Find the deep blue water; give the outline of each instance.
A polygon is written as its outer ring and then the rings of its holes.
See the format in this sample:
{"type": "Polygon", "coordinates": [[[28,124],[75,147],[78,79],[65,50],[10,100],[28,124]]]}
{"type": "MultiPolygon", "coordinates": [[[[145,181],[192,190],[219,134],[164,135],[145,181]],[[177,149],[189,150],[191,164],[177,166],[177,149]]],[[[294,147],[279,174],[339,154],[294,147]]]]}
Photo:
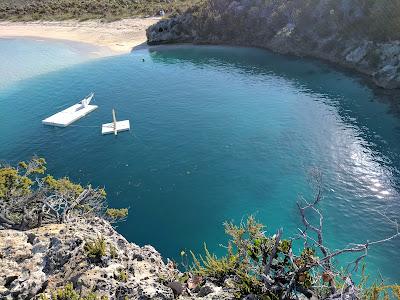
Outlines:
{"type": "MultiPolygon", "coordinates": [[[[394,231],[376,211],[385,209],[391,217],[398,217],[400,210],[400,120],[396,107],[395,96],[372,90],[357,76],[343,73],[318,62],[281,56],[255,49],[216,47],[187,47],[136,50],[133,54],[89,61],[26,79],[17,76],[12,68],[0,72],[0,160],[13,163],[36,154],[47,158],[49,171],[58,176],[66,175],[77,181],[105,187],[111,204],[118,207],[131,207],[128,221],[118,225],[118,230],[130,240],[141,245],[152,244],[166,257],[177,258],[181,249],[201,250],[205,241],[211,250],[220,254],[224,251],[217,245],[225,241],[222,223],[226,220],[239,221],[249,213],[265,223],[270,234],[283,225],[287,237],[294,236],[302,224],[295,205],[299,194],[310,197],[311,191],[307,181],[307,170],[316,167],[322,171],[326,195],[321,205],[326,218],[325,235],[332,249],[342,247],[351,242],[363,242],[389,235],[394,231]],[[68,128],[43,127],[40,120],[75,102],[95,90],[98,110],[68,128]],[[111,121],[111,108],[116,108],[118,119],[131,119],[132,131],[115,136],[101,136],[100,125],[111,121]]],[[[369,272],[374,276],[379,272],[390,281],[400,281],[400,239],[370,249],[367,263],[369,272]]],[[[19,64],[12,51],[5,50],[11,41],[0,40],[0,56],[19,64]]],[[[47,41],[51,54],[57,56],[58,47],[47,41]]],[[[37,42],[24,40],[24,47],[34,49],[37,42]]],[[[33,49],[30,62],[23,62],[31,67],[36,63],[33,49]]]]}

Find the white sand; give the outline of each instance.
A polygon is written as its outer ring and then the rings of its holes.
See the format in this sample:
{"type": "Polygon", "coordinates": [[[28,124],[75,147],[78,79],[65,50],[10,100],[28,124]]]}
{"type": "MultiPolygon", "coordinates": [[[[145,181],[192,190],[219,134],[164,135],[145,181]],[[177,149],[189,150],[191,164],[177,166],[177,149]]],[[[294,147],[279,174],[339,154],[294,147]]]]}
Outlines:
{"type": "Polygon", "coordinates": [[[93,20],[81,22],[73,20],[65,21],[48,21],[26,22],[0,22],[0,37],[26,37],[52,39],[59,39],[92,44],[97,46],[99,50],[95,52],[97,56],[105,56],[131,52],[132,48],[146,42],[146,37],[145,30],[151,25],[157,22],[160,18],[153,17],[151,18],[137,18],[125,19],[113,22],[107,23],[97,20],[93,20]]]}

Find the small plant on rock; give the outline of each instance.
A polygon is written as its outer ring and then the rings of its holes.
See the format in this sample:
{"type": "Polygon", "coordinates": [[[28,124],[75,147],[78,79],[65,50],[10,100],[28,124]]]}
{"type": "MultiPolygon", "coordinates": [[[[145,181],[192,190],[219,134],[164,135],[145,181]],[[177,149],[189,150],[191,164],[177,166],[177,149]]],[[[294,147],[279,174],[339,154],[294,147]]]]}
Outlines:
{"type": "Polygon", "coordinates": [[[126,208],[117,209],[115,208],[108,208],[105,213],[105,217],[111,222],[122,221],[126,219],[128,215],[128,209],[126,208]]]}
{"type": "Polygon", "coordinates": [[[92,242],[88,241],[84,244],[84,249],[88,258],[94,260],[101,260],[102,257],[106,256],[106,242],[103,236],[100,236],[92,242]]]}
{"type": "Polygon", "coordinates": [[[112,244],[110,244],[109,249],[110,253],[110,257],[113,259],[119,258],[118,257],[118,253],[116,247],[112,244]]]}
{"type": "Polygon", "coordinates": [[[75,291],[72,283],[68,283],[63,287],[56,290],[52,292],[50,298],[44,294],[40,294],[39,299],[40,300],[108,300],[108,296],[99,296],[94,293],[90,293],[85,296],[81,296],[77,291],[75,291]]]}
{"type": "Polygon", "coordinates": [[[121,282],[127,282],[128,280],[128,276],[126,271],[124,270],[119,270],[118,275],[117,273],[116,280],[117,280],[121,282]]]}

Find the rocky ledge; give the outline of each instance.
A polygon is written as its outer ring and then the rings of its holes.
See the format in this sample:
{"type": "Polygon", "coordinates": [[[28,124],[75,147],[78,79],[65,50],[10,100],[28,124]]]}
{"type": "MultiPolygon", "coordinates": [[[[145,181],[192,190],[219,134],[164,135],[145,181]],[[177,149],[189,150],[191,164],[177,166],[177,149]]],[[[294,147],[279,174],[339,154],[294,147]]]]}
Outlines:
{"type": "Polygon", "coordinates": [[[389,7],[385,1],[374,3],[362,0],[353,1],[343,0],[285,1],[243,0],[239,1],[231,0],[210,0],[194,6],[184,13],[162,20],[148,28],[147,33],[148,45],[169,43],[223,44],[265,48],[279,53],[318,58],[345,67],[355,70],[370,77],[376,85],[383,88],[392,89],[400,88],[400,42],[398,36],[398,30],[392,30],[397,26],[395,20],[397,12],[389,7]]]}
{"type": "Polygon", "coordinates": [[[151,246],[140,247],[128,241],[118,233],[114,229],[107,221],[96,218],[88,222],[75,222],[71,224],[53,224],[26,231],[0,230],[0,299],[36,299],[41,294],[50,297],[51,293],[71,283],[76,291],[83,296],[93,292],[100,299],[216,299],[233,299],[232,295],[222,288],[205,281],[200,285],[193,284],[189,286],[173,280],[181,275],[170,260],[166,264],[159,253],[151,246]],[[89,259],[85,245],[90,241],[94,241],[100,237],[104,240],[106,253],[98,260],[89,259]]]}

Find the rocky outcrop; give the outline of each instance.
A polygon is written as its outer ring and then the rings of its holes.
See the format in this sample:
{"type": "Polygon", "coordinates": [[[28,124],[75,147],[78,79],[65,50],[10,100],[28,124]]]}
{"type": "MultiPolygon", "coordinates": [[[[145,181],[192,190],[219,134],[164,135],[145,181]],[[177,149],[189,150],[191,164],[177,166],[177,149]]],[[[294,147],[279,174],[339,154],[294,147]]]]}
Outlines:
{"type": "Polygon", "coordinates": [[[161,283],[160,278],[169,276],[175,271],[165,265],[159,253],[151,246],[140,247],[129,242],[115,231],[105,220],[97,219],[89,223],[59,224],[49,225],[27,231],[0,230],[0,251],[1,255],[0,264],[0,299],[30,299],[42,292],[52,291],[70,282],[83,294],[95,290],[97,294],[107,296],[111,299],[122,299],[127,296],[131,299],[174,299],[172,290],[161,283]],[[106,256],[100,261],[94,262],[87,258],[84,248],[85,242],[93,240],[100,236],[104,237],[107,245],[106,252],[113,247],[113,257],[106,256]],[[121,271],[126,271],[127,278],[123,280],[119,279],[121,271]]]}
{"type": "Polygon", "coordinates": [[[122,236],[106,221],[96,218],[89,222],[77,222],[70,224],[53,224],[26,231],[0,230],[0,299],[33,299],[41,293],[49,295],[54,291],[67,284],[72,283],[76,291],[83,295],[93,292],[99,297],[105,296],[109,299],[176,299],[233,299],[232,293],[205,281],[202,285],[191,286],[189,290],[187,284],[182,284],[173,280],[181,275],[170,262],[165,264],[160,254],[151,246],[140,247],[128,241],[122,236]],[[85,244],[100,237],[104,237],[106,254],[98,260],[90,259],[85,248],[85,244]]]}
{"type": "Polygon", "coordinates": [[[355,70],[369,76],[380,87],[391,89],[400,88],[400,42],[389,26],[393,26],[389,14],[384,21],[379,20],[379,14],[373,12],[379,11],[379,2],[372,7],[368,6],[368,1],[360,0],[353,1],[343,0],[286,1],[241,0],[212,0],[193,7],[183,14],[164,19],[148,28],[147,33],[148,44],[179,43],[212,44],[224,44],[266,48],[279,53],[319,58],[355,70]]]}

